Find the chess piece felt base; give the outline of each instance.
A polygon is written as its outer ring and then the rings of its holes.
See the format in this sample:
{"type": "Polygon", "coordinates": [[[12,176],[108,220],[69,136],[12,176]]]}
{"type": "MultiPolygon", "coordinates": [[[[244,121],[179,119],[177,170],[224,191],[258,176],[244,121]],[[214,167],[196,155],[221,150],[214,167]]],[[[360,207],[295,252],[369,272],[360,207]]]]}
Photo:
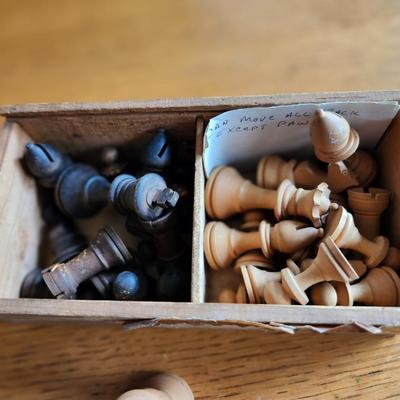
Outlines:
{"type": "Polygon", "coordinates": [[[363,188],[354,188],[347,191],[348,197],[348,203],[354,214],[355,224],[363,236],[370,240],[379,235],[381,231],[380,224],[380,220],[381,214],[385,211],[389,204],[390,195],[390,191],[378,188],[368,188],[368,191],[364,191],[363,188]]]}
{"type": "Polygon", "coordinates": [[[89,245],[89,246],[76,256],[67,262],[55,264],[42,271],[43,277],[48,287],[54,296],[65,299],[76,297],[76,291],[80,283],[90,278],[103,270],[107,270],[127,264],[133,257],[122,240],[112,228],[106,227],[98,232],[97,236],[89,245]]]}
{"type": "Polygon", "coordinates": [[[67,216],[71,218],[87,218],[95,215],[107,204],[110,185],[107,179],[98,174],[94,168],[85,164],[74,164],[62,172],[57,181],[55,189],[55,200],[60,210],[67,216]]]}
{"type": "Polygon", "coordinates": [[[176,375],[168,373],[162,373],[156,375],[145,381],[142,385],[145,389],[133,389],[121,395],[117,400],[194,400],[193,394],[189,386],[186,381],[176,375]]]}

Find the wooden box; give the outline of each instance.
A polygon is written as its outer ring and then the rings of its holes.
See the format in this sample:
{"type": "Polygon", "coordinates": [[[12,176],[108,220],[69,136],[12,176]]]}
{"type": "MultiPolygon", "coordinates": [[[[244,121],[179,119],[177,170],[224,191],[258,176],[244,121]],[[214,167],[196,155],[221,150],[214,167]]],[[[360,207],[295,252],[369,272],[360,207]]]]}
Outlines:
{"type": "MultiPolygon", "coordinates": [[[[41,104],[1,107],[0,112],[6,119],[0,139],[0,319],[45,321],[58,321],[67,320],[129,322],[131,327],[155,326],[191,326],[196,325],[250,327],[266,330],[294,332],[306,326],[316,331],[337,330],[365,330],[377,333],[384,329],[394,331],[400,326],[400,308],[364,307],[338,307],[225,304],[206,303],[206,283],[203,250],[203,231],[205,220],[204,199],[204,178],[202,156],[204,128],[210,118],[222,112],[236,108],[304,103],[318,103],[332,101],[400,101],[400,91],[374,92],[302,94],[249,97],[217,98],[149,101],[143,102],[119,102],[100,104],[41,104]],[[35,183],[22,169],[20,162],[25,143],[29,140],[48,142],[72,153],[95,149],[107,144],[124,144],[129,142],[134,147],[141,144],[146,136],[162,125],[178,138],[192,138],[196,140],[194,221],[192,259],[191,303],[179,303],[18,299],[19,288],[26,273],[36,265],[41,233],[41,223],[35,183]]],[[[394,195],[390,213],[389,233],[393,245],[400,245],[400,169],[396,166],[400,161],[400,124],[397,116],[379,143],[377,151],[380,162],[382,185],[392,190],[394,195]]]]}

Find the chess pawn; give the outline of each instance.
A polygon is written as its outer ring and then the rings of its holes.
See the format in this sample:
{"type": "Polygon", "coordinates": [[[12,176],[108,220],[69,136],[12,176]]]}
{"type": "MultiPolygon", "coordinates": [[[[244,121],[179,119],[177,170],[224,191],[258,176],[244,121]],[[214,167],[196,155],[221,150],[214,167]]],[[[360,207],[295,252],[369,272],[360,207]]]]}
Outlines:
{"type": "Polygon", "coordinates": [[[206,183],[205,194],[205,205],[207,213],[211,218],[223,220],[236,214],[255,209],[269,209],[274,210],[275,218],[279,220],[292,216],[296,216],[309,218],[315,227],[320,227],[325,219],[330,209],[336,209],[337,205],[330,202],[329,198],[330,192],[326,183],[321,183],[315,190],[305,190],[300,188],[296,188],[289,180],[285,180],[281,183],[276,191],[267,189],[260,188],[242,177],[234,168],[225,166],[214,169],[206,183]]]}
{"type": "Polygon", "coordinates": [[[121,272],[118,267],[111,270],[103,271],[94,276],[90,278],[91,283],[98,293],[103,299],[110,299],[111,297],[113,283],[119,272],[121,272]]]}
{"type": "Polygon", "coordinates": [[[236,303],[236,294],[234,290],[227,288],[226,288],[222,290],[221,291],[218,296],[218,302],[221,303],[236,303]]]}
{"type": "Polygon", "coordinates": [[[114,178],[122,173],[127,166],[127,160],[122,156],[121,152],[117,147],[111,146],[106,146],[101,149],[100,154],[100,158],[101,166],[100,171],[102,175],[110,179],[114,179],[114,178]]]}
{"type": "Polygon", "coordinates": [[[372,241],[362,236],[356,226],[355,227],[353,216],[342,207],[341,206],[338,210],[331,212],[328,218],[325,229],[325,235],[331,237],[339,248],[354,250],[364,255],[366,265],[370,268],[377,267],[385,257],[388,251],[389,246],[389,242],[387,238],[382,236],[376,236],[372,241]]]}
{"type": "Polygon", "coordinates": [[[374,188],[370,188],[364,192],[363,188],[355,188],[347,190],[349,205],[354,214],[355,224],[363,236],[370,240],[379,235],[381,231],[380,222],[381,214],[385,211],[389,204],[390,192],[384,189],[374,188]]]}
{"type": "Polygon", "coordinates": [[[164,210],[175,207],[179,198],[179,194],[168,187],[164,179],[160,175],[153,173],[149,173],[138,179],[131,175],[125,174],[120,175],[113,180],[109,194],[109,199],[114,208],[120,213],[124,215],[135,212],[140,219],[147,221],[152,221],[160,217],[164,210]]]}
{"type": "Polygon", "coordinates": [[[47,188],[53,188],[56,184],[58,178],[63,171],[72,164],[72,160],[66,155],[58,151],[56,148],[49,144],[43,143],[28,143],[25,147],[25,151],[23,160],[29,172],[38,180],[39,184],[47,188]]]}
{"type": "Polygon", "coordinates": [[[184,270],[182,266],[173,263],[171,264],[167,264],[157,283],[156,292],[157,299],[160,301],[186,301],[189,296],[190,277],[188,273],[184,270]]]}
{"type": "Polygon", "coordinates": [[[237,304],[248,304],[249,302],[247,295],[246,289],[244,283],[241,283],[238,288],[236,292],[235,299],[237,304]]]}
{"type": "Polygon", "coordinates": [[[288,305],[292,304],[292,300],[288,294],[283,288],[281,282],[275,281],[269,281],[265,283],[263,290],[263,297],[266,304],[273,304],[288,305]]]}
{"type": "Polygon", "coordinates": [[[377,167],[375,159],[366,151],[362,150],[357,150],[354,154],[345,161],[345,163],[349,171],[357,178],[358,184],[357,186],[364,187],[368,187],[374,180],[376,176],[377,172],[377,167]]]}
{"type": "MultiPolygon", "coordinates": [[[[348,259],[348,261],[353,268],[356,273],[358,277],[363,277],[366,273],[368,269],[366,265],[362,260],[354,259],[348,259]]],[[[307,258],[302,261],[300,266],[300,270],[303,272],[304,271],[313,263],[313,259],[307,258]]]]}
{"type": "Polygon", "coordinates": [[[43,279],[41,271],[39,268],[35,268],[29,272],[25,277],[21,285],[19,297],[22,298],[34,298],[49,299],[54,298],[43,279]]]}
{"type": "Polygon", "coordinates": [[[242,219],[243,217],[243,222],[240,226],[240,230],[247,232],[256,231],[257,231],[261,222],[261,221],[265,219],[265,215],[264,211],[260,210],[250,210],[243,213],[242,219]]]}
{"type": "Polygon", "coordinates": [[[215,270],[227,268],[241,255],[248,251],[252,250],[261,249],[265,257],[269,260],[276,251],[290,254],[310,245],[319,237],[323,236],[323,228],[318,229],[308,226],[302,222],[289,220],[285,220],[278,223],[273,227],[265,221],[261,221],[258,232],[243,232],[230,228],[222,222],[212,221],[206,225],[204,236],[204,243],[205,253],[208,263],[215,270]]]}
{"type": "Polygon", "coordinates": [[[269,261],[260,250],[253,250],[243,254],[243,255],[236,259],[233,268],[236,273],[242,273],[240,269],[242,265],[251,265],[261,269],[274,270],[277,268],[273,266],[272,267],[270,259],[269,261]]]}
{"type": "Polygon", "coordinates": [[[359,186],[359,182],[355,174],[347,167],[345,162],[341,161],[342,162],[332,163],[328,165],[327,182],[331,191],[334,193],[338,193],[342,192],[351,187],[359,186]]]}
{"type": "Polygon", "coordinates": [[[311,189],[317,187],[320,183],[324,182],[328,182],[329,187],[331,190],[330,184],[328,181],[328,177],[326,172],[320,169],[314,164],[307,160],[299,163],[296,167],[294,171],[294,183],[298,186],[305,189],[311,189]]]}
{"type": "Polygon", "coordinates": [[[337,113],[317,109],[310,124],[310,135],[316,157],[320,160],[327,163],[336,163],[347,159],[354,154],[358,147],[359,143],[359,136],[357,132],[351,128],[347,120],[337,113]]]}
{"type": "Polygon", "coordinates": [[[312,304],[316,305],[331,306],[337,306],[337,293],[334,286],[328,282],[321,282],[311,287],[310,291],[310,295],[312,304]]]}
{"type": "Polygon", "coordinates": [[[400,268],[400,251],[398,248],[391,246],[388,251],[386,256],[385,257],[382,262],[382,264],[391,268],[399,272],[400,268]]]}
{"type": "Polygon", "coordinates": [[[297,161],[293,159],[286,161],[280,157],[275,155],[270,155],[261,159],[258,163],[256,175],[256,182],[258,186],[268,189],[272,189],[275,190],[280,184],[283,180],[288,179],[295,184],[294,171],[297,161]]]}
{"type": "Polygon", "coordinates": [[[357,284],[351,285],[347,282],[342,283],[338,282],[334,283],[337,293],[338,301],[338,305],[345,306],[352,306],[356,302],[372,306],[387,306],[387,307],[400,305],[400,279],[395,271],[390,268],[384,266],[384,267],[375,268],[369,271],[367,276],[357,284]]]}
{"type": "MultiPolygon", "coordinates": [[[[271,281],[280,282],[281,280],[281,271],[272,272],[268,271],[264,271],[255,267],[251,265],[241,265],[241,271],[247,294],[250,303],[260,303],[264,296],[264,288],[267,282],[271,281]]],[[[300,273],[300,269],[293,263],[292,264],[288,264],[288,266],[294,274],[300,273]]]]}
{"type": "Polygon", "coordinates": [[[77,288],[80,283],[88,279],[102,271],[127,264],[133,257],[123,242],[117,234],[112,228],[108,227],[99,231],[95,239],[89,245],[89,246],[69,261],[64,263],[57,263],[42,271],[43,277],[47,285],[54,296],[62,299],[75,298],[77,288]]]}
{"type": "Polygon", "coordinates": [[[142,300],[145,298],[147,291],[147,280],[145,275],[141,271],[136,269],[137,270],[126,270],[119,273],[115,278],[112,283],[112,288],[113,294],[115,299],[119,300],[130,301],[137,301],[142,300]]]}
{"type": "Polygon", "coordinates": [[[110,187],[110,183],[91,166],[84,164],[77,163],[72,165],[61,173],[57,181],[55,189],[55,200],[60,210],[67,216],[71,218],[85,218],[93,216],[99,212],[107,203],[108,199],[108,194],[110,187]]]}
{"type": "Polygon", "coordinates": [[[160,373],[145,381],[143,385],[144,389],[134,389],[124,393],[116,400],[194,400],[193,394],[188,384],[181,378],[173,374],[167,373],[160,373]]]}
{"type": "Polygon", "coordinates": [[[347,282],[352,279],[357,279],[358,277],[354,270],[332,239],[328,236],[320,243],[317,255],[312,264],[304,271],[295,276],[290,269],[286,268],[281,271],[282,277],[282,286],[292,299],[303,305],[308,303],[309,299],[305,291],[310,287],[322,281],[338,281],[347,282]]]}
{"type": "Polygon", "coordinates": [[[140,162],[142,167],[147,171],[156,172],[160,172],[166,169],[171,165],[172,153],[172,148],[168,140],[167,134],[165,129],[159,128],[141,152],[140,162]]]}

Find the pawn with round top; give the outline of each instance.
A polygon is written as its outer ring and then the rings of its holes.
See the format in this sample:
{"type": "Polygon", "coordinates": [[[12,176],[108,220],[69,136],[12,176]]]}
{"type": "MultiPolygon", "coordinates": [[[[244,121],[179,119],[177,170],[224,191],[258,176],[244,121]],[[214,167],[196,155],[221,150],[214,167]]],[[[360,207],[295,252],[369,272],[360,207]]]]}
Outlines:
{"type": "Polygon", "coordinates": [[[310,292],[310,296],[312,304],[316,305],[331,306],[337,306],[337,294],[335,288],[331,283],[327,282],[321,282],[311,287],[310,292]]]}
{"type": "Polygon", "coordinates": [[[337,210],[331,212],[328,218],[325,229],[325,235],[331,237],[339,248],[354,250],[364,255],[366,265],[370,268],[377,267],[385,257],[388,251],[389,246],[389,242],[387,238],[383,236],[376,236],[372,241],[362,236],[356,226],[355,227],[353,216],[342,207],[337,210]]]}
{"type": "Polygon", "coordinates": [[[141,386],[144,387],[131,390],[119,396],[117,400],[194,400],[194,396],[187,382],[180,377],[169,373],[160,373],[146,380],[141,386]]]}
{"type": "Polygon", "coordinates": [[[330,192],[327,183],[321,183],[315,190],[305,190],[301,188],[296,188],[290,180],[285,180],[281,183],[276,191],[260,188],[248,180],[244,179],[234,168],[223,166],[213,170],[206,184],[205,193],[205,205],[207,213],[211,218],[222,220],[226,219],[236,214],[255,209],[268,209],[273,210],[277,220],[281,220],[290,216],[295,216],[308,218],[316,228],[322,226],[330,210],[338,208],[337,204],[331,202],[329,198],[330,192]]]}
{"type": "Polygon", "coordinates": [[[290,269],[286,268],[281,271],[282,277],[282,286],[292,299],[303,305],[307,304],[310,300],[304,290],[320,282],[327,281],[338,281],[347,282],[352,279],[359,278],[354,270],[343,254],[328,235],[320,244],[317,255],[312,264],[303,272],[295,276],[290,269]]]}
{"type": "Polygon", "coordinates": [[[289,220],[278,222],[273,228],[267,221],[262,221],[257,232],[244,232],[232,229],[222,222],[211,221],[207,224],[204,233],[204,245],[206,258],[210,266],[214,269],[221,269],[229,267],[239,256],[251,250],[261,249],[265,257],[269,260],[276,251],[291,254],[298,250],[308,246],[323,235],[323,229],[310,227],[302,222],[289,220]]]}
{"type": "Polygon", "coordinates": [[[337,291],[338,305],[345,306],[352,306],[356,302],[372,306],[386,306],[388,307],[400,305],[400,279],[395,271],[390,268],[384,266],[370,270],[367,276],[358,283],[351,285],[347,282],[335,282],[334,285],[337,291]]]}

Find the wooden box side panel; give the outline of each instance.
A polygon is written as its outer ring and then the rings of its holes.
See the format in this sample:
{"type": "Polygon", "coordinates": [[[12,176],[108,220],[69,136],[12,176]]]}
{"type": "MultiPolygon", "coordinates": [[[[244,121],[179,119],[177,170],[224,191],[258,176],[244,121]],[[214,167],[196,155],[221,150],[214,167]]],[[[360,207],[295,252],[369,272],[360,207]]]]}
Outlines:
{"type": "Polygon", "coordinates": [[[0,134],[1,153],[0,158],[0,267],[0,298],[14,298],[18,297],[21,284],[26,274],[37,266],[42,223],[39,211],[36,183],[24,171],[21,162],[25,144],[29,141],[29,136],[15,123],[6,123],[0,134]]]}

